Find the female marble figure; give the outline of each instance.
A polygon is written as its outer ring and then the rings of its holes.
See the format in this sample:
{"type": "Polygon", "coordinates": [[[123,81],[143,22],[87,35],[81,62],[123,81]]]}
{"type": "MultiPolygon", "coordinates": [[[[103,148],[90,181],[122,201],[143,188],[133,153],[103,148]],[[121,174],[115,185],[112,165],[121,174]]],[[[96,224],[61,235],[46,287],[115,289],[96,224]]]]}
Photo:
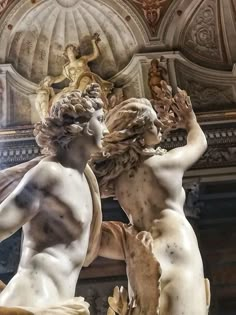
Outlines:
{"type": "MultiPolygon", "coordinates": [[[[106,117],[106,124],[110,133],[104,138],[104,152],[94,158],[93,167],[99,183],[102,197],[115,196],[126,213],[131,223],[137,231],[149,231],[153,239],[152,251],[159,263],[162,270],[160,281],[160,315],[177,315],[181,314],[204,315],[208,313],[209,299],[209,283],[204,279],[203,266],[196,236],[183,211],[183,207],[185,199],[185,193],[182,187],[182,179],[185,171],[195,163],[205,151],[207,146],[205,137],[197,121],[189,99],[184,91],[179,91],[175,97],[175,102],[172,108],[180,120],[179,127],[187,129],[187,142],[185,146],[173,149],[167,152],[157,147],[161,140],[160,123],[149,101],[142,99],[130,99],[113,108],[106,117]]],[[[108,258],[125,259],[124,254],[124,241],[120,241],[123,246],[118,244],[120,225],[106,223],[100,254],[108,258]]],[[[153,301],[149,299],[146,303],[146,308],[139,313],[153,315],[158,313],[157,309],[149,311],[153,301]]],[[[148,283],[143,282],[144,291],[148,287],[148,283]]],[[[130,281],[131,289],[135,289],[132,285],[130,281]]],[[[136,278],[140,277],[137,272],[136,278]]]]}
{"type": "Polygon", "coordinates": [[[81,298],[74,298],[76,283],[82,266],[90,264],[97,254],[100,242],[101,214],[99,195],[95,177],[87,165],[87,161],[94,152],[101,149],[101,143],[103,135],[106,131],[103,121],[103,103],[99,97],[100,90],[98,84],[91,84],[83,95],[77,90],[64,95],[54,105],[45,123],[39,123],[35,129],[36,141],[48,154],[34,167],[29,170],[15,189],[0,205],[0,240],[4,240],[22,226],[24,236],[22,248],[22,253],[17,273],[0,294],[0,311],[12,312],[12,308],[21,308],[34,313],[57,314],[89,314],[87,303],[81,298]]]}

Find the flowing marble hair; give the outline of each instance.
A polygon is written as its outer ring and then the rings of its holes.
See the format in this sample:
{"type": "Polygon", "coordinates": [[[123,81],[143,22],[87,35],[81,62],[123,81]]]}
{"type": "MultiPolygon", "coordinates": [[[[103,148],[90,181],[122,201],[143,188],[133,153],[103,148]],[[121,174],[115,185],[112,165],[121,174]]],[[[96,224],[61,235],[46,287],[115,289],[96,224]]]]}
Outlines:
{"type": "Polygon", "coordinates": [[[62,149],[66,149],[71,141],[80,134],[92,134],[88,128],[88,123],[92,116],[94,111],[103,107],[103,103],[100,97],[100,85],[93,83],[87,87],[87,88],[83,94],[78,90],[66,93],[52,106],[49,116],[44,123],[42,122],[35,125],[34,134],[37,143],[42,149],[42,154],[57,154],[58,151],[62,149]]]}
{"type": "Polygon", "coordinates": [[[114,187],[114,183],[116,179],[122,172],[137,168],[145,156],[162,155],[167,151],[159,147],[156,149],[148,147],[145,144],[144,137],[145,131],[152,127],[153,123],[153,113],[154,111],[150,102],[146,99],[141,99],[131,98],[121,103],[108,112],[105,119],[106,125],[109,131],[109,134],[105,136],[103,143],[103,151],[95,154],[91,161],[91,166],[97,178],[102,196],[107,197],[115,195],[114,187]]]}

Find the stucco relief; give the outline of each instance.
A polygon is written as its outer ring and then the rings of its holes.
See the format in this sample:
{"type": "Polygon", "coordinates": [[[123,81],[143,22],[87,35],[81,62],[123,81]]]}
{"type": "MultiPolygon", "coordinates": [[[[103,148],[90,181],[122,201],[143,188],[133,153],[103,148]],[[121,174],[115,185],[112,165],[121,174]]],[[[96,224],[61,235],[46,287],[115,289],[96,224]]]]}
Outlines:
{"type": "Polygon", "coordinates": [[[219,61],[222,59],[219,45],[219,34],[217,30],[217,5],[216,1],[205,1],[203,6],[199,10],[199,11],[195,13],[195,16],[192,21],[188,30],[184,41],[184,45],[185,45],[200,55],[208,58],[214,58],[219,61]]]}
{"type": "Polygon", "coordinates": [[[221,165],[225,165],[229,166],[232,165],[236,165],[236,148],[234,145],[233,147],[217,148],[209,148],[207,151],[200,160],[198,164],[199,167],[208,165],[208,167],[215,167],[221,165]]]}
{"type": "Polygon", "coordinates": [[[146,21],[147,21],[147,23],[150,28],[151,32],[153,35],[155,34],[157,30],[156,28],[159,21],[160,20],[161,12],[163,8],[163,7],[167,1],[168,0],[132,0],[132,2],[136,4],[141,8],[146,21]]]}
{"type": "Polygon", "coordinates": [[[235,101],[233,98],[232,88],[228,87],[224,87],[220,88],[221,87],[200,84],[198,81],[192,80],[186,80],[184,85],[184,89],[188,92],[191,98],[193,104],[196,111],[200,111],[221,110],[226,107],[229,108],[234,107],[235,101]]]}
{"type": "Polygon", "coordinates": [[[10,0],[0,0],[0,14],[5,10],[9,1],[10,0]]]}

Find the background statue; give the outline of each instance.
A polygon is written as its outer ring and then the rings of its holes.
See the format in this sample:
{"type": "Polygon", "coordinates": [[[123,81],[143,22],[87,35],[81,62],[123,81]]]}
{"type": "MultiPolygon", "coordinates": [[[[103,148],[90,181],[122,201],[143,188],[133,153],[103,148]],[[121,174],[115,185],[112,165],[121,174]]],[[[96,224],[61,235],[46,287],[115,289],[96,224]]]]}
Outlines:
{"type": "Polygon", "coordinates": [[[97,59],[100,53],[98,47],[98,43],[100,40],[99,34],[95,33],[92,39],[93,52],[88,55],[81,55],[79,47],[72,44],[67,45],[64,52],[64,55],[67,61],[63,67],[61,75],[54,77],[50,77],[53,83],[58,83],[63,81],[68,78],[69,82],[69,86],[64,88],[63,90],[56,95],[52,102],[56,102],[59,97],[66,92],[78,89],[83,92],[90,83],[95,82],[99,84],[101,88],[103,101],[106,101],[106,96],[111,90],[113,86],[112,82],[105,81],[96,74],[91,71],[87,63],[97,59]]]}
{"type": "Polygon", "coordinates": [[[172,87],[168,83],[168,69],[167,65],[168,61],[164,56],[161,56],[160,60],[156,59],[152,60],[148,75],[148,83],[151,93],[152,97],[151,102],[157,114],[163,125],[162,128],[163,136],[169,132],[170,130],[175,128],[175,116],[173,111],[171,108],[173,102],[172,87]]]}
{"type": "Polygon", "coordinates": [[[37,111],[38,111],[41,121],[44,123],[46,118],[49,116],[49,103],[51,98],[55,96],[55,94],[53,88],[52,89],[51,85],[53,82],[54,81],[50,78],[52,77],[47,76],[40,82],[35,101],[35,106],[37,111]]]}
{"type": "MultiPolygon", "coordinates": [[[[104,153],[94,157],[93,167],[98,179],[102,197],[115,196],[126,213],[133,227],[139,232],[145,231],[150,232],[153,239],[153,247],[152,252],[160,264],[162,271],[161,277],[160,314],[171,315],[183,314],[204,315],[208,313],[210,295],[209,282],[204,277],[202,261],[196,236],[191,226],[184,215],[183,207],[185,199],[185,193],[182,186],[183,173],[196,162],[207,148],[206,139],[195,117],[190,100],[185,91],[179,91],[172,101],[172,109],[178,119],[177,127],[187,129],[187,142],[185,146],[173,149],[167,152],[158,147],[161,140],[161,123],[158,119],[149,101],[142,99],[130,99],[117,106],[109,112],[106,118],[106,123],[110,133],[104,138],[104,153]]],[[[102,255],[109,258],[125,258],[123,243],[123,235],[111,225],[103,237],[104,250],[102,255]],[[105,249],[107,245],[111,250],[105,249]]],[[[145,305],[149,306],[151,311],[154,302],[153,299],[147,297],[145,305]]],[[[138,314],[157,314],[158,310],[153,311],[138,314]]],[[[138,294],[145,295],[145,284],[143,290],[138,294]]],[[[150,267],[144,265],[143,270],[150,267]]],[[[133,284],[130,280],[131,289],[133,284]]],[[[136,277],[140,277],[137,272],[136,277]]]]}
{"type": "Polygon", "coordinates": [[[152,94],[152,98],[154,99],[158,96],[162,87],[161,82],[162,81],[168,82],[168,77],[167,60],[166,58],[162,56],[160,59],[161,60],[155,59],[154,58],[151,62],[150,68],[148,74],[148,84],[150,88],[152,94]]]}
{"type": "MultiPolygon", "coordinates": [[[[35,129],[36,141],[48,155],[39,161],[28,162],[26,166],[29,170],[15,189],[6,197],[9,182],[4,186],[1,179],[1,189],[6,189],[5,199],[0,206],[0,240],[7,238],[22,226],[24,235],[22,247],[22,253],[17,273],[3,290],[0,295],[0,310],[12,314],[22,312],[18,308],[38,314],[89,314],[88,305],[81,297],[74,298],[76,283],[82,266],[90,264],[97,255],[100,243],[101,219],[100,199],[96,179],[87,164],[91,154],[101,149],[101,140],[106,130],[103,121],[103,101],[99,98],[100,90],[98,84],[93,84],[86,89],[84,96],[78,91],[67,93],[56,102],[44,124],[38,123],[35,129]],[[32,168],[34,162],[36,166],[32,168]]],[[[8,170],[5,174],[10,175],[12,170],[8,170]]]]}

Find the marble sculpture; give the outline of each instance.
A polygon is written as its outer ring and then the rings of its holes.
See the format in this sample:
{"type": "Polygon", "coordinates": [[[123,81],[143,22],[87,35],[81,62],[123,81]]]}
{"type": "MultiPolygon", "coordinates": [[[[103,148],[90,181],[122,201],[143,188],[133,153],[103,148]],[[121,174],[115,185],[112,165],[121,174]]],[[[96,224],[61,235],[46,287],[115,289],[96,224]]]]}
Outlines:
{"type": "Polygon", "coordinates": [[[11,235],[22,226],[24,238],[23,237],[22,252],[18,271],[0,294],[0,311],[4,314],[17,314],[24,311],[36,314],[89,314],[88,305],[81,297],[74,297],[77,280],[82,267],[91,263],[97,256],[100,244],[101,218],[100,200],[96,180],[87,163],[93,153],[101,149],[102,138],[106,132],[103,117],[103,103],[100,97],[100,87],[95,83],[86,88],[84,95],[79,90],[62,95],[51,109],[50,115],[45,122],[38,123],[35,128],[36,143],[44,150],[45,156],[35,163],[36,165],[29,170],[17,186],[0,205],[0,239],[3,240],[11,235]]]}
{"type": "Polygon", "coordinates": [[[7,238],[22,226],[24,235],[22,253],[17,273],[0,294],[0,314],[85,314],[89,314],[89,304],[81,297],[74,297],[76,283],[82,266],[87,266],[99,255],[104,257],[126,261],[129,284],[129,293],[123,288],[114,288],[114,294],[109,299],[108,315],[120,314],[145,315],[207,315],[210,302],[210,292],[209,281],[204,278],[203,266],[196,236],[183,211],[185,195],[182,185],[183,173],[196,162],[207,148],[206,140],[194,114],[190,100],[185,91],[178,90],[174,96],[164,77],[167,73],[158,69],[162,61],[152,61],[149,76],[149,84],[154,99],[152,104],[146,99],[129,99],[117,104],[124,97],[113,97],[111,107],[106,116],[104,125],[103,108],[108,104],[106,97],[111,85],[91,72],[87,63],[97,57],[99,36],[95,34],[93,41],[94,52],[89,56],[78,56],[75,46],[69,44],[65,51],[69,61],[65,64],[62,75],[56,78],[48,76],[41,82],[36,101],[36,107],[40,112],[41,122],[36,124],[34,133],[38,144],[42,149],[42,157],[0,172],[0,240],[7,238]],[[120,222],[102,222],[99,191],[96,179],[88,164],[88,160],[97,177],[102,198],[116,197],[131,223],[127,225],[120,222]],[[184,128],[187,132],[187,142],[185,146],[166,151],[159,146],[163,136],[173,128],[184,128]],[[51,85],[69,78],[70,85],[55,95],[51,85]]]}

